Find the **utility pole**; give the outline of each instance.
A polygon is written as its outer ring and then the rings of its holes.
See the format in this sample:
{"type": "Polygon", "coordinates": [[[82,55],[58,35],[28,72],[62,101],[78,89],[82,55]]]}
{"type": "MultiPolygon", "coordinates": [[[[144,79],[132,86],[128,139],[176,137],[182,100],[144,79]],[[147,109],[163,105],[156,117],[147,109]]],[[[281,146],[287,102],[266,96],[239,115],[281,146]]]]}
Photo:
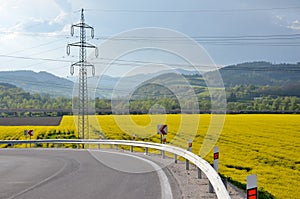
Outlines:
{"type": "MultiPolygon", "coordinates": [[[[87,48],[95,48],[95,56],[98,57],[98,51],[97,47],[86,42],[86,29],[91,29],[91,37],[94,38],[94,28],[85,23],[84,14],[83,15],[84,9],[81,9],[81,18],[80,22],[76,24],[71,26],[71,36],[75,35],[74,34],[74,27],[79,28],[80,32],[80,41],[73,43],[67,45],[67,55],[70,55],[70,48],[71,46],[75,47],[79,47],[79,61],[71,65],[70,70],[71,75],[75,74],[74,73],[74,66],[79,66],[79,78],[78,107],[78,133],[79,139],[88,139],[89,137],[88,106],[87,72],[87,68],[91,66],[93,77],[95,74],[95,67],[86,61],[87,48]]],[[[83,147],[84,149],[84,144],[83,147]]]]}

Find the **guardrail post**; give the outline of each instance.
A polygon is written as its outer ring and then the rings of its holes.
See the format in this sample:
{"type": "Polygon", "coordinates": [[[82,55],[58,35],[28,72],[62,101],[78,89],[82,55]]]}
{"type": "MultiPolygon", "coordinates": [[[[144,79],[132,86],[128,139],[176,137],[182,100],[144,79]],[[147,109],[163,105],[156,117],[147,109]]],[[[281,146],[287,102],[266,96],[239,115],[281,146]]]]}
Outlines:
{"type": "Polygon", "coordinates": [[[178,160],[177,159],[177,154],[174,154],[174,161],[177,165],[178,160]]]}
{"type": "Polygon", "coordinates": [[[148,155],[149,155],[148,148],[147,146],[145,149],[145,154],[148,155]]]}
{"type": "Polygon", "coordinates": [[[133,152],[133,146],[130,146],[130,152],[133,152]]]}
{"type": "MultiPolygon", "coordinates": [[[[215,146],[214,149],[214,155],[213,153],[214,162],[213,167],[218,174],[218,164],[219,154],[219,150],[218,146],[215,146]]],[[[209,183],[209,193],[213,193],[214,191],[214,190],[210,182],[209,183]]]]}
{"type": "Polygon", "coordinates": [[[162,150],[161,153],[162,151],[162,158],[165,159],[165,151],[162,150]]]}
{"type": "Polygon", "coordinates": [[[80,144],[78,143],[77,145],[77,149],[80,149],[80,144]]]}
{"type": "Polygon", "coordinates": [[[118,143],[116,146],[116,150],[118,150],[118,143]]]}
{"type": "Polygon", "coordinates": [[[198,179],[201,179],[202,178],[202,174],[201,169],[197,167],[198,173],[198,179]]]}
{"type": "Polygon", "coordinates": [[[37,146],[36,142],[35,144],[34,142],[34,148],[38,147],[37,146]]]}
{"type": "MultiPolygon", "coordinates": [[[[192,141],[190,138],[188,141],[188,149],[187,150],[191,152],[192,150],[192,141]]],[[[190,160],[186,159],[186,170],[189,170],[189,161],[190,160]]]]}
{"type": "Polygon", "coordinates": [[[100,150],[100,144],[98,144],[98,150],[100,150]]]}
{"type": "MultiPolygon", "coordinates": [[[[166,144],[167,140],[166,139],[166,135],[164,135],[162,140],[164,145],[166,144]]],[[[161,150],[162,158],[165,159],[165,151],[163,150],[161,150]]]]}
{"type": "Polygon", "coordinates": [[[222,180],[226,189],[227,189],[227,180],[224,178],[222,178],[222,180]]]}
{"type": "Polygon", "coordinates": [[[186,170],[189,170],[189,161],[190,160],[186,159],[186,170]]]}
{"type": "Polygon", "coordinates": [[[247,179],[246,192],[246,198],[249,199],[254,198],[258,198],[257,181],[257,176],[258,175],[255,174],[247,176],[246,181],[247,179]]]}
{"type": "Polygon", "coordinates": [[[209,193],[214,193],[214,190],[212,185],[209,181],[209,193]]]}

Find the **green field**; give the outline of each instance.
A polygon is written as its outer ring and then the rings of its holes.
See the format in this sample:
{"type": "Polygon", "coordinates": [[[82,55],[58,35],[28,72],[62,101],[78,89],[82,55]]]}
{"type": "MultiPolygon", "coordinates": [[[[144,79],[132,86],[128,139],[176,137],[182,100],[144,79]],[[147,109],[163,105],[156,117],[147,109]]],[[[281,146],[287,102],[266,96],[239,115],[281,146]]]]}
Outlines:
{"type": "MultiPolygon", "coordinates": [[[[300,115],[271,115],[243,114],[241,115],[226,115],[224,126],[217,143],[220,151],[220,159],[219,172],[235,181],[246,184],[246,176],[252,174],[257,174],[259,187],[269,192],[278,198],[297,198],[300,191],[299,185],[300,173],[300,115]]],[[[203,144],[205,136],[210,126],[212,116],[208,114],[198,115],[177,115],[104,115],[91,118],[91,131],[90,138],[99,138],[99,134],[109,139],[132,139],[132,135],[136,134],[139,140],[154,142],[159,142],[159,137],[156,133],[156,125],[164,123],[168,124],[169,132],[167,139],[168,143],[177,146],[186,147],[188,139],[193,138],[193,152],[199,154],[200,149],[203,144]]],[[[58,132],[62,135],[61,138],[73,138],[77,136],[75,130],[74,121],[72,116],[65,116],[60,125],[56,127],[34,126],[0,126],[1,132],[0,139],[25,139],[23,132],[24,129],[32,129],[36,131],[33,139],[40,138],[55,138],[58,132]]],[[[207,161],[212,162],[212,151],[204,157],[207,161]]]]}

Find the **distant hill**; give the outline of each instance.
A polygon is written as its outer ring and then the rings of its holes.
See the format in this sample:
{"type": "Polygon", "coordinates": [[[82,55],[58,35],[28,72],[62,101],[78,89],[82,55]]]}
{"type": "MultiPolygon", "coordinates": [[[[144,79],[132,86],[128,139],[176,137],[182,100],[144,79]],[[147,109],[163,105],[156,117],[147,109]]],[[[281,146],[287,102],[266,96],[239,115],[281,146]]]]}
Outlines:
{"type": "MultiPolygon", "coordinates": [[[[164,70],[159,72],[153,73],[137,74],[137,75],[121,77],[112,77],[105,75],[103,75],[98,83],[98,87],[97,91],[96,96],[100,96],[108,98],[111,98],[113,91],[114,93],[113,97],[116,98],[128,95],[133,88],[139,88],[148,84],[152,82],[161,82],[170,84],[172,82],[181,86],[182,84],[181,79],[178,83],[179,76],[186,75],[189,77],[191,77],[198,72],[194,71],[191,71],[180,69],[174,70],[164,70]]],[[[150,88],[145,88],[148,89],[150,88]]]]}
{"type": "Polygon", "coordinates": [[[176,73],[166,73],[157,76],[144,82],[138,86],[132,96],[133,99],[151,99],[164,97],[167,98],[171,97],[172,98],[180,96],[189,97],[189,92],[194,92],[195,94],[199,94],[205,91],[206,85],[201,75],[184,75],[176,73]]]}
{"type": "Polygon", "coordinates": [[[38,72],[38,73],[31,71],[21,70],[23,71],[0,71],[0,82],[3,83],[7,83],[12,84],[18,87],[22,88],[26,91],[32,93],[47,94],[51,96],[65,96],[69,97],[72,96],[73,82],[64,78],[61,78],[49,73],[45,72],[38,72]]]}
{"type": "MultiPolygon", "coordinates": [[[[112,77],[104,75],[98,81],[98,77],[90,78],[88,81],[98,85],[96,91],[96,107],[107,109],[111,106],[111,98],[115,103],[121,102],[115,105],[121,109],[128,108],[128,97],[130,110],[137,112],[139,111],[145,113],[149,110],[158,111],[160,106],[164,107],[169,111],[178,110],[183,107],[193,107],[195,101],[199,101],[199,107],[203,110],[210,110],[210,93],[205,81],[213,81],[214,72],[209,72],[202,74],[177,69],[179,70],[167,70],[156,73],[138,74],[133,76],[117,77],[112,77]]],[[[225,86],[228,110],[237,111],[241,110],[268,111],[300,111],[300,63],[294,64],[273,64],[266,62],[252,62],[228,66],[218,69],[221,75],[225,86]]],[[[10,71],[8,72],[0,72],[0,108],[36,107],[47,108],[72,107],[71,99],[75,80],[73,81],[61,78],[46,72],[20,71],[10,71]],[[65,96],[66,98],[56,96],[65,96]]],[[[75,89],[79,86],[75,84],[75,89]]],[[[219,85],[214,88],[218,89],[219,85]]]]}
{"type": "Polygon", "coordinates": [[[260,86],[264,86],[268,85],[271,86],[282,86],[288,84],[293,84],[300,81],[300,63],[294,64],[272,64],[268,62],[252,62],[248,63],[245,63],[234,65],[227,66],[219,70],[223,79],[224,83],[226,87],[232,87],[238,85],[251,85],[249,84],[260,86]]]}
{"type": "MultiPolygon", "coordinates": [[[[300,63],[294,64],[273,64],[266,62],[253,62],[249,63],[245,63],[223,67],[219,70],[228,96],[235,95],[234,99],[239,100],[252,100],[257,97],[270,96],[293,96],[300,97],[300,63]]],[[[193,88],[194,92],[201,99],[209,97],[208,89],[203,77],[204,77],[208,80],[212,80],[214,72],[207,72],[202,76],[199,74],[185,74],[167,73],[156,76],[151,79],[146,81],[141,85],[138,86],[130,99],[154,99],[166,97],[176,98],[176,94],[189,96],[190,88],[193,88]]]]}
{"type": "MultiPolygon", "coordinates": [[[[205,90],[206,84],[202,76],[194,71],[189,71],[181,69],[163,71],[156,73],[140,74],[132,76],[120,77],[113,77],[105,75],[101,76],[99,82],[95,76],[94,83],[98,85],[96,92],[96,96],[102,98],[111,98],[113,91],[115,98],[129,95],[133,88],[135,89],[134,98],[150,98],[162,94],[171,92],[164,89],[162,85],[166,86],[171,85],[176,86],[177,91],[184,93],[187,84],[191,85],[196,94],[200,94],[206,96],[210,94],[205,90]]],[[[260,87],[256,89],[257,94],[263,93],[265,94],[285,96],[299,96],[300,84],[300,63],[294,64],[274,64],[267,62],[248,62],[224,67],[219,70],[226,88],[232,88],[236,86],[245,86],[252,85],[260,87]]],[[[8,83],[21,88],[28,92],[33,93],[47,94],[51,96],[61,96],[72,97],[74,82],[67,79],[58,77],[52,74],[46,72],[20,71],[6,71],[0,73],[0,83],[8,83]]],[[[213,72],[206,72],[204,75],[208,80],[213,72]]]]}
{"type": "MultiPolygon", "coordinates": [[[[37,93],[33,94],[31,94],[28,92],[24,91],[24,89],[17,87],[14,85],[6,83],[0,83],[0,109],[68,109],[72,108],[72,104],[70,98],[64,97],[50,97],[50,95],[44,94],[46,95],[41,95],[37,93]]],[[[16,116],[15,113],[11,113],[7,114],[8,113],[1,112],[0,117],[4,116],[5,117],[10,115],[11,116],[16,116]]],[[[23,116],[30,114],[28,113],[23,112],[22,115],[23,116]]]]}
{"type": "MultiPolygon", "coordinates": [[[[223,80],[224,85],[226,88],[233,87],[239,85],[270,86],[270,87],[277,86],[283,87],[288,89],[289,87],[294,88],[300,85],[300,62],[296,64],[274,64],[267,62],[248,62],[235,65],[226,66],[218,70],[219,71],[223,80]]],[[[178,69],[177,73],[182,75],[176,75],[176,73],[165,73],[160,75],[159,74],[150,79],[145,83],[154,82],[162,82],[162,80],[167,84],[171,84],[171,82],[178,85],[178,86],[182,85],[182,76],[189,82],[189,84],[195,87],[206,86],[203,76],[198,73],[192,71],[186,72],[188,71],[178,69]]],[[[209,79],[214,72],[208,72],[204,74],[205,78],[209,79]]]]}

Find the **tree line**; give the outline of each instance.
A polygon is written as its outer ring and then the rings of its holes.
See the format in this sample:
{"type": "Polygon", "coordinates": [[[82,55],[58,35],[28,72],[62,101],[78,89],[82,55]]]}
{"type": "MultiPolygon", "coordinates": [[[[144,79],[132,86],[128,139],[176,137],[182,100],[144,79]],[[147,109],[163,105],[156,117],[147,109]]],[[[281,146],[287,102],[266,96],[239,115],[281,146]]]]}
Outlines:
{"type": "MultiPolygon", "coordinates": [[[[113,108],[117,110],[128,110],[132,113],[170,113],[179,112],[182,110],[191,110],[196,107],[202,112],[209,111],[211,108],[211,100],[209,96],[205,95],[198,95],[198,101],[191,99],[187,96],[179,101],[175,96],[163,96],[155,95],[155,97],[150,97],[151,95],[146,96],[143,98],[132,97],[129,101],[114,99],[115,100],[98,98],[91,100],[94,104],[96,110],[110,110],[113,108]]],[[[288,111],[292,112],[300,111],[300,98],[297,96],[264,95],[260,92],[263,88],[252,85],[245,86],[241,85],[226,89],[227,101],[227,105],[226,109],[230,111],[288,111]]],[[[46,109],[50,110],[59,109],[72,109],[72,99],[65,97],[51,97],[47,94],[42,95],[37,93],[33,94],[26,92],[22,89],[12,85],[0,83],[0,109],[46,109]]],[[[0,113],[4,116],[4,113],[0,113]]]]}

